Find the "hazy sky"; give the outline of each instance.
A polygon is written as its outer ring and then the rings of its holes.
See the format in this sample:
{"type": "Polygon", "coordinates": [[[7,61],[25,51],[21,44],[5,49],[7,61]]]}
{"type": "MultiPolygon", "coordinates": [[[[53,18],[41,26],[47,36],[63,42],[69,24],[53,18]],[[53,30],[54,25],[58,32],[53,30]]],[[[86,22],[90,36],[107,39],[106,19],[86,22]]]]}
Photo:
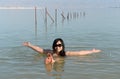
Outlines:
{"type": "Polygon", "coordinates": [[[36,5],[41,1],[39,0],[0,0],[0,5],[3,6],[23,6],[27,5],[28,6],[32,5],[36,5]]]}
{"type": "Polygon", "coordinates": [[[69,6],[74,6],[79,7],[77,6],[82,7],[80,6],[85,7],[98,7],[96,6],[101,7],[106,6],[104,7],[109,6],[107,7],[114,6],[120,6],[120,0],[0,0],[0,6],[40,6],[47,7],[45,6],[59,7],[67,7],[65,6],[71,7],[69,6]]]}

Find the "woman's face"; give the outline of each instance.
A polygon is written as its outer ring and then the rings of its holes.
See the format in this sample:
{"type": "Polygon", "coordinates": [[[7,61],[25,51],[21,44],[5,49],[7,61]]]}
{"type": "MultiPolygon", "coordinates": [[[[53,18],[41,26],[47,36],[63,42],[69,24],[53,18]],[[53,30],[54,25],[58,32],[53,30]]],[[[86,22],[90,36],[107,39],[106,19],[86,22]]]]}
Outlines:
{"type": "Polygon", "coordinates": [[[55,46],[55,49],[58,54],[61,50],[63,50],[63,46],[61,42],[62,41],[58,41],[55,46]]]}

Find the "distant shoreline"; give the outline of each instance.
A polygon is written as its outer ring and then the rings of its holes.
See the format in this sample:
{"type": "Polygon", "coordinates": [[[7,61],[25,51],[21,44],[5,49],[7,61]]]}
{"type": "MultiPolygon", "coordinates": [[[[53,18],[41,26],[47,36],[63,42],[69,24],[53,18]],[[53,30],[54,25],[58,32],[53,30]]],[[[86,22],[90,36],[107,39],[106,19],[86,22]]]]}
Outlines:
{"type": "Polygon", "coordinates": [[[45,9],[42,7],[35,7],[37,6],[29,7],[23,7],[17,6],[13,7],[11,6],[7,6],[5,7],[0,7],[0,9],[36,9],[34,8],[41,9],[45,9]]]}

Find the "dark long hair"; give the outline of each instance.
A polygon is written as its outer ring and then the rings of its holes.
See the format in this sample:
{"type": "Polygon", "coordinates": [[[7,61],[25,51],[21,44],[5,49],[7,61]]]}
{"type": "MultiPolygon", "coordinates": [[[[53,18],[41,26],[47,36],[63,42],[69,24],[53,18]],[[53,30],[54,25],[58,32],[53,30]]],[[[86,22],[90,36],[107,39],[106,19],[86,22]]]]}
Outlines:
{"type": "Polygon", "coordinates": [[[64,57],[65,56],[66,56],[65,52],[65,48],[64,41],[60,38],[56,38],[58,39],[55,39],[52,46],[53,50],[53,52],[57,52],[56,51],[55,47],[58,41],[60,41],[62,45],[63,49],[59,52],[59,55],[64,57]]]}

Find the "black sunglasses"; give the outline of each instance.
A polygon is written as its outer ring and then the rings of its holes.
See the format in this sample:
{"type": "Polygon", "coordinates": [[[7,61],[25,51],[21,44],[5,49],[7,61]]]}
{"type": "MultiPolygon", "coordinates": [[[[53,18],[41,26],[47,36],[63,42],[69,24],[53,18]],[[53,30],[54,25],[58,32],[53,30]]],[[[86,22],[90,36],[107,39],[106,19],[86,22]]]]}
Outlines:
{"type": "Polygon", "coordinates": [[[61,44],[56,44],[55,47],[61,47],[63,45],[61,44]]]}

